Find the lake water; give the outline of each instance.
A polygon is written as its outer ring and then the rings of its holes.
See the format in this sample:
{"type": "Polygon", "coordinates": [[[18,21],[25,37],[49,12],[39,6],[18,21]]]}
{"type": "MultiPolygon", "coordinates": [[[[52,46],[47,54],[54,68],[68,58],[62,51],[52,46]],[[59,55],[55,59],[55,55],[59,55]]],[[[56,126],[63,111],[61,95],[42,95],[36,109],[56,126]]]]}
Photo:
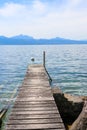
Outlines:
{"type": "MultiPolygon", "coordinates": [[[[30,46],[0,46],[0,109],[4,107],[7,103],[9,101],[10,101],[13,94],[13,93],[17,92],[19,86],[21,85],[27,69],[28,64],[32,64],[31,59],[33,56],[35,59],[34,65],[35,64],[37,63],[40,64],[42,63],[42,55],[43,51],[46,51],[46,66],[49,73],[52,79],[53,79],[52,86],[55,87],[57,86],[64,92],[76,95],[86,95],[87,97],[87,45],[40,45],[42,46],[38,45],[34,46],[32,45],[28,45],[30,46]]],[[[13,100],[15,99],[14,97],[13,100]]]]}

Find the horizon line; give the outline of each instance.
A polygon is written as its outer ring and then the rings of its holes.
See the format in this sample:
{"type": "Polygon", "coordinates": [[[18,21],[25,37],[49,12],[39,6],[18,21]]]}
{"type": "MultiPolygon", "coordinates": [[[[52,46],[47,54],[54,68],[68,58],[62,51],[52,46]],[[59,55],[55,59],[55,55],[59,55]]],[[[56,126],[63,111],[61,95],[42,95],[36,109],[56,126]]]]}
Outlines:
{"type": "Polygon", "coordinates": [[[40,39],[44,39],[48,40],[58,38],[68,40],[83,41],[87,41],[87,39],[76,39],[68,38],[60,36],[50,37],[47,38],[43,37],[39,37],[39,38],[26,34],[19,33],[21,34],[9,35],[11,36],[4,35],[0,35],[2,37],[10,38],[18,36],[27,36],[32,38],[33,39],[39,40],[40,39]]]}

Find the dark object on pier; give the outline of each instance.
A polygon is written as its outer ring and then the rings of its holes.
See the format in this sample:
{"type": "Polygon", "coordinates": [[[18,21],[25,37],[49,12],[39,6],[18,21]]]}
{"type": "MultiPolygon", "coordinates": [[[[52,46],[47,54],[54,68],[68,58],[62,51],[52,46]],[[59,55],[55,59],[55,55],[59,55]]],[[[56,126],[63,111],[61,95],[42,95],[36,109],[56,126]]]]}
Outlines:
{"type": "Polygon", "coordinates": [[[31,58],[31,61],[34,62],[36,60],[33,58],[31,58]]]}

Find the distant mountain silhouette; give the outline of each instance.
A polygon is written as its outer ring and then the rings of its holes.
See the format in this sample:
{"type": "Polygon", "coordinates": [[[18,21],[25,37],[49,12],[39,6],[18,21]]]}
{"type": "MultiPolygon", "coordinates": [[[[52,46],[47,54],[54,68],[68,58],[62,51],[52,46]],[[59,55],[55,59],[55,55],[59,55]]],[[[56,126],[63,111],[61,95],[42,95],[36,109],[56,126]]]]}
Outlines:
{"type": "Polygon", "coordinates": [[[58,37],[49,39],[34,39],[33,37],[25,35],[19,34],[21,35],[14,36],[9,38],[4,36],[0,36],[0,45],[43,45],[50,44],[52,45],[57,44],[55,45],[60,44],[87,44],[87,40],[74,40],[66,39],[58,37]]]}
{"type": "Polygon", "coordinates": [[[16,36],[14,36],[10,38],[17,39],[23,39],[28,40],[33,39],[33,37],[21,34],[16,36]]]}

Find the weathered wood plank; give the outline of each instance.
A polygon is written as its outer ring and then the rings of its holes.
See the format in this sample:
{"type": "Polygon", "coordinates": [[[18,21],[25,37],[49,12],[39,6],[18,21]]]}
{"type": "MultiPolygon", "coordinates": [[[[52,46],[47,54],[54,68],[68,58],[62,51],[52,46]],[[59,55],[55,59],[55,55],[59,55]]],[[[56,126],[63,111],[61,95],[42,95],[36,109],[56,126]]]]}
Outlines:
{"type": "Polygon", "coordinates": [[[21,107],[21,105],[25,107],[25,105],[33,106],[36,105],[34,106],[39,106],[39,105],[44,107],[45,106],[52,107],[52,106],[56,107],[56,106],[55,102],[54,104],[52,99],[52,101],[41,101],[41,100],[34,102],[36,101],[30,101],[32,102],[26,101],[20,101],[18,100],[16,101],[14,106],[20,105],[21,107]]]}
{"type": "Polygon", "coordinates": [[[47,100],[52,101],[54,101],[53,97],[43,97],[37,96],[37,98],[35,97],[29,97],[25,98],[19,97],[18,96],[17,101],[42,101],[40,100],[45,101],[49,101],[47,100]]]}
{"type": "Polygon", "coordinates": [[[22,101],[24,102],[20,101],[22,102],[19,101],[18,100],[16,104],[15,102],[15,106],[20,105],[20,106],[24,106],[25,108],[25,105],[30,106],[40,106],[47,107],[45,106],[52,107],[57,106],[53,103],[49,103],[37,102],[39,103],[35,102],[34,103],[32,102],[33,103],[29,102],[24,101],[26,102],[22,101]]]}
{"type": "Polygon", "coordinates": [[[6,129],[7,130],[11,129],[12,130],[17,130],[15,129],[24,130],[22,129],[27,130],[30,129],[28,130],[35,129],[40,129],[53,128],[63,128],[63,124],[61,123],[62,124],[56,123],[52,123],[54,124],[49,123],[51,124],[32,124],[34,125],[30,124],[24,125],[26,124],[22,125],[8,125],[6,129]]]}
{"type": "Polygon", "coordinates": [[[52,111],[46,110],[48,111],[44,110],[46,111],[12,111],[12,114],[17,114],[15,115],[19,114],[17,115],[24,114],[29,114],[27,115],[33,114],[31,115],[36,114],[44,114],[42,115],[47,114],[58,114],[58,111],[56,110],[50,110],[52,111]]]}
{"type": "Polygon", "coordinates": [[[37,87],[33,86],[28,86],[26,90],[25,87],[27,86],[24,86],[19,88],[20,92],[23,91],[21,92],[26,92],[31,90],[32,91],[36,91],[34,90],[39,91],[44,91],[51,90],[51,87],[50,89],[48,85],[48,87],[38,86],[37,87]]]}
{"type": "Polygon", "coordinates": [[[19,108],[14,108],[13,107],[12,112],[15,111],[44,111],[42,110],[47,111],[50,110],[48,111],[58,110],[54,107],[31,107],[25,108],[27,107],[23,107],[19,108]]]}
{"type": "Polygon", "coordinates": [[[40,115],[34,115],[36,114],[32,115],[22,114],[20,115],[16,114],[18,115],[14,114],[11,114],[9,118],[10,120],[13,119],[15,120],[18,119],[22,120],[26,119],[30,119],[28,120],[33,119],[53,119],[57,118],[58,120],[58,117],[61,121],[60,115],[58,114],[46,114],[42,115],[38,114],[40,115]]]}
{"type": "Polygon", "coordinates": [[[48,120],[50,119],[37,119],[23,120],[12,120],[12,119],[8,121],[9,126],[11,124],[40,124],[38,123],[42,124],[53,123],[62,123],[62,119],[61,121],[59,118],[56,118],[52,119],[48,120]]]}
{"type": "Polygon", "coordinates": [[[16,105],[18,103],[23,104],[27,104],[25,103],[30,104],[52,104],[56,106],[54,100],[50,101],[49,100],[43,101],[42,100],[36,101],[29,101],[31,102],[27,101],[26,102],[24,101],[17,101],[16,99],[15,104],[16,105]]]}
{"type": "Polygon", "coordinates": [[[48,104],[34,104],[28,105],[30,104],[23,104],[25,105],[21,104],[19,104],[12,107],[15,108],[29,108],[36,107],[34,108],[39,107],[43,107],[47,108],[50,107],[50,108],[55,106],[52,104],[46,105],[48,104]]]}

